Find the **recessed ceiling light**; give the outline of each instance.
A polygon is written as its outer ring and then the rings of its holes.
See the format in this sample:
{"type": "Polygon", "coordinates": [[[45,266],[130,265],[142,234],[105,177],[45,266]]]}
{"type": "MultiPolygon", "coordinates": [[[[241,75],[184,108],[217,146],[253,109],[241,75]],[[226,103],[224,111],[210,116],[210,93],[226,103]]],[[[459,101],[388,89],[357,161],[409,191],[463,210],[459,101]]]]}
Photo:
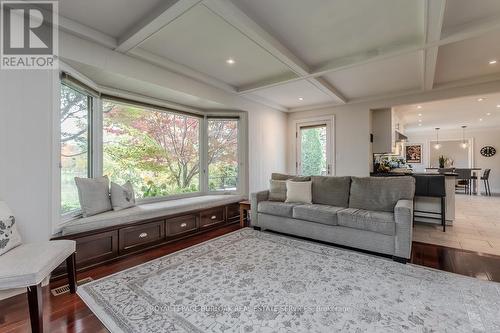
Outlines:
{"type": "Polygon", "coordinates": [[[419,118],[418,122],[422,122],[421,118],[420,120],[419,118]]]}
{"type": "Polygon", "coordinates": [[[498,108],[500,108],[500,104],[499,104],[495,106],[498,108]]]}
{"type": "Polygon", "coordinates": [[[489,63],[491,65],[497,64],[497,60],[490,60],[489,63]]]}
{"type": "Polygon", "coordinates": [[[490,116],[492,114],[489,112],[485,114],[488,116],[490,116]]]}
{"type": "Polygon", "coordinates": [[[483,121],[483,119],[481,118],[479,118],[479,121],[483,121]]]}
{"type": "Polygon", "coordinates": [[[422,109],[422,107],[423,106],[419,105],[418,104],[417,109],[422,109]]]}
{"type": "Polygon", "coordinates": [[[421,117],[422,115],[422,113],[419,113],[418,116],[421,117]]]}
{"type": "Polygon", "coordinates": [[[301,101],[303,101],[305,99],[302,97],[297,98],[301,101]]]}
{"type": "Polygon", "coordinates": [[[418,126],[422,126],[421,122],[420,124],[419,122],[418,126]]]}
{"type": "Polygon", "coordinates": [[[484,100],[484,98],[478,98],[477,101],[480,102],[484,100]]]}
{"type": "Polygon", "coordinates": [[[228,58],[226,61],[227,64],[231,65],[235,64],[235,60],[231,58],[228,58]]]}

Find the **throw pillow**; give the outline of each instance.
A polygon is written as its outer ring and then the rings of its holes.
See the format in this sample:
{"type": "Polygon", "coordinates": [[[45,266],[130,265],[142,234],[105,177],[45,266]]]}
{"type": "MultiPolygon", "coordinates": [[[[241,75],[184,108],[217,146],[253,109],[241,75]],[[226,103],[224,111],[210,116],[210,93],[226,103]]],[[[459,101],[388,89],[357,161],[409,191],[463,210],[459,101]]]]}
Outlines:
{"type": "Polygon", "coordinates": [[[268,201],[273,201],[284,202],[286,199],[287,189],[286,185],[286,181],[282,180],[270,180],[270,185],[268,201]]]}
{"type": "Polygon", "coordinates": [[[291,203],[299,203],[312,204],[312,181],[305,181],[297,182],[289,180],[285,183],[287,188],[286,201],[284,202],[291,203]]]}
{"type": "Polygon", "coordinates": [[[111,201],[113,209],[116,211],[135,206],[135,196],[133,187],[130,181],[128,181],[123,185],[121,186],[111,181],[110,194],[111,192],[111,201]]]}
{"type": "Polygon", "coordinates": [[[75,177],[75,181],[78,191],[79,199],[83,217],[86,217],[112,210],[112,207],[109,192],[109,180],[107,176],[94,178],[81,178],[75,177]]]}
{"type": "Polygon", "coordinates": [[[271,178],[273,180],[279,180],[283,181],[290,180],[298,182],[301,181],[310,181],[312,177],[308,176],[297,176],[284,174],[278,173],[272,173],[271,178]]]}
{"type": "Polygon", "coordinates": [[[21,245],[22,241],[19,233],[16,228],[15,219],[12,212],[4,201],[0,201],[0,255],[5,253],[19,245],[21,245]]]}

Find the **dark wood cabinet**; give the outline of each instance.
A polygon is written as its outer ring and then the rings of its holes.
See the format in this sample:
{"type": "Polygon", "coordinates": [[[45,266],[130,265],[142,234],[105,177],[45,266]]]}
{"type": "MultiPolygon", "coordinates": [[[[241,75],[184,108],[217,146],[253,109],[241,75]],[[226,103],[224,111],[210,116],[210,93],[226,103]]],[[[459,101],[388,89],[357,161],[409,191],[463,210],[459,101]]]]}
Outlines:
{"type": "Polygon", "coordinates": [[[165,220],[160,220],[134,226],[122,228],[119,231],[119,249],[121,255],[148,246],[164,241],[165,235],[165,220]]]}
{"type": "Polygon", "coordinates": [[[230,222],[235,222],[239,221],[240,217],[240,213],[239,204],[237,203],[235,204],[231,204],[226,206],[226,218],[227,222],[232,223],[230,222]]]}
{"type": "Polygon", "coordinates": [[[178,217],[170,219],[167,219],[166,223],[167,227],[167,237],[172,237],[176,236],[195,231],[198,229],[198,225],[197,220],[198,220],[198,216],[194,214],[187,215],[178,217]]]}
{"type": "MultiPolygon", "coordinates": [[[[118,225],[71,235],[56,237],[52,239],[71,239],[76,241],[76,256],[77,270],[81,271],[90,267],[102,264],[109,261],[129,256],[162,244],[205,232],[214,228],[239,221],[239,207],[237,202],[226,205],[203,210],[197,210],[146,220],[139,221],[123,225],[118,225]]],[[[54,271],[52,278],[59,278],[67,273],[62,265],[54,271]]]]}
{"type": "Polygon", "coordinates": [[[223,223],[225,222],[224,217],[224,207],[219,207],[215,208],[203,211],[200,214],[200,228],[204,228],[213,226],[219,224],[223,223]]]}
{"type": "Polygon", "coordinates": [[[117,256],[118,254],[118,231],[116,230],[90,235],[75,239],[77,251],[76,254],[76,262],[77,266],[85,267],[87,265],[108,260],[117,256]]]}

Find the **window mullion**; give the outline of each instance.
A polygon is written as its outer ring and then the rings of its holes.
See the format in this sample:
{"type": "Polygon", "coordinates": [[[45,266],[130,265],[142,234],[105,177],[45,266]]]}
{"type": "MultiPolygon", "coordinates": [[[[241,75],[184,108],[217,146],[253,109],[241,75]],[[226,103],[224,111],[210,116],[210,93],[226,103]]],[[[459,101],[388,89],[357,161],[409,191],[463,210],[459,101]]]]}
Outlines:
{"type": "Polygon", "coordinates": [[[200,126],[200,185],[200,191],[204,194],[208,194],[208,121],[206,115],[202,121],[202,126],[200,126]]]}

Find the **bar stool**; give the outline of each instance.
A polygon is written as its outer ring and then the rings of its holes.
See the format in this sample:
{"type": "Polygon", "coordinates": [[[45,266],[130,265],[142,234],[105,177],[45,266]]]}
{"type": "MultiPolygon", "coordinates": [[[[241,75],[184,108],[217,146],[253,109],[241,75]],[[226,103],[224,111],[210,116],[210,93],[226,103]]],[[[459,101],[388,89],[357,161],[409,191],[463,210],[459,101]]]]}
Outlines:
{"type": "MultiPolygon", "coordinates": [[[[481,175],[480,180],[482,180],[484,184],[485,189],[485,193],[487,196],[491,196],[490,184],[489,183],[489,178],[491,170],[492,169],[485,169],[482,176],[481,175]]],[[[471,177],[473,180],[477,180],[477,175],[476,177],[475,175],[471,177]]]]}
{"type": "Polygon", "coordinates": [[[440,220],[444,233],[446,230],[446,197],[445,176],[438,174],[430,174],[426,175],[414,175],[415,180],[416,179],[415,196],[439,198],[440,200],[440,212],[416,210],[414,208],[413,222],[417,218],[440,220]]]}
{"type": "Polygon", "coordinates": [[[473,178],[471,169],[462,169],[459,168],[455,169],[455,173],[457,173],[457,177],[458,181],[456,188],[463,188],[464,190],[464,194],[472,194],[472,190],[471,183],[473,178]]]}

